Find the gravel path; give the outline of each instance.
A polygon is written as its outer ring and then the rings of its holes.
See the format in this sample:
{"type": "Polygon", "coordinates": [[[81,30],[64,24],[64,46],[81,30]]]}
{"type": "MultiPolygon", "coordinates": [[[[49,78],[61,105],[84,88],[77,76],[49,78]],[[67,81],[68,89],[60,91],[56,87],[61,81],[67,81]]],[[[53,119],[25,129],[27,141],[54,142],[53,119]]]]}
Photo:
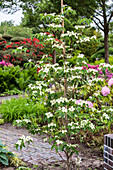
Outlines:
{"type": "MultiPolygon", "coordinates": [[[[1,104],[2,100],[10,100],[12,98],[17,98],[21,95],[15,95],[11,96],[8,96],[0,97],[0,102],[1,104]]],[[[22,95],[23,97],[25,96],[23,95],[22,95]]]]}
{"type": "Polygon", "coordinates": [[[42,137],[38,136],[39,135],[34,136],[30,135],[26,129],[18,128],[16,128],[9,124],[4,124],[6,125],[0,125],[0,138],[5,145],[6,145],[8,150],[12,151],[13,153],[17,155],[17,157],[23,159],[23,160],[31,163],[36,165],[43,162],[43,164],[46,164],[62,160],[58,154],[56,154],[55,150],[51,150],[51,145],[48,143],[43,141],[42,137]],[[14,145],[18,140],[21,135],[29,136],[27,135],[32,136],[33,140],[33,142],[29,145],[21,150],[22,151],[18,150],[18,152],[14,146],[14,145]]]}

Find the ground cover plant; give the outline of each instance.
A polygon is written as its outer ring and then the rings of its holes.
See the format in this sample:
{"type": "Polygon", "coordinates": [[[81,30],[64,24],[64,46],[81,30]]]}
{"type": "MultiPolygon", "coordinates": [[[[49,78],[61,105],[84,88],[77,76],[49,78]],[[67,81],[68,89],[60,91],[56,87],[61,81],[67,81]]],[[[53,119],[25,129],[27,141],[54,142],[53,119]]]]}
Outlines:
{"type": "Polygon", "coordinates": [[[28,85],[31,81],[33,83],[40,78],[38,76],[37,73],[37,67],[35,67],[35,64],[31,62],[25,64],[23,69],[19,66],[15,66],[14,68],[14,65],[8,62],[5,62],[3,59],[0,63],[0,93],[1,93],[0,95],[6,94],[10,95],[11,94],[16,94],[21,93],[26,90],[28,85]]]}
{"type": "Polygon", "coordinates": [[[28,99],[28,95],[26,94],[25,93],[25,97],[24,99],[21,95],[18,99],[13,98],[9,100],[3,102],[0,106],[0,111],[1,109],[0,113],[2,114],[2,118],[3,118],[5,122],[13,122],[13,121],[18,119],[23,120],[21,119],[27,118],[25,119],[32,118],[30,119],[34,118],[34,120],[40,123],[40,124],[44,122],[43,119],[44,115],[47,111],[48,110],[44,107],[43,103],[38,102],[36,103],[35,103],[32,101],[28,99]]]}
{"type": "Polygon", "coordinates": [[[9,161],[11,157],[14,157],[14,154],[13,153],[8,151],[8,150],[4,148],[5,146],[4,144],[3,146],[1,139],[0,142],[0,166],[1,164],[4,165],[9,165],[9,161]]]}

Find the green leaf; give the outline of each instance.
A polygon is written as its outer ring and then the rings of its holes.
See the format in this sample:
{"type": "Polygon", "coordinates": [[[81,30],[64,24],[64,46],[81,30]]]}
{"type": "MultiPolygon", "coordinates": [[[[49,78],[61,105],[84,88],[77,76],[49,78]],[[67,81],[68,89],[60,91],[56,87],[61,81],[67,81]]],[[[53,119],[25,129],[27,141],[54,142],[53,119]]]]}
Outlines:
{"type": "Polygon", "coordinates": [[[7,159],[7,157],[5,153],[0,153],[0,157],[4,159],[7,159]]]}
{"type": "Polygon", "coordinates": [[[8,160],[8,159],[9,158],[5,159],[0,158],[0,162],[5,165],[9,165],[8,160]]]}

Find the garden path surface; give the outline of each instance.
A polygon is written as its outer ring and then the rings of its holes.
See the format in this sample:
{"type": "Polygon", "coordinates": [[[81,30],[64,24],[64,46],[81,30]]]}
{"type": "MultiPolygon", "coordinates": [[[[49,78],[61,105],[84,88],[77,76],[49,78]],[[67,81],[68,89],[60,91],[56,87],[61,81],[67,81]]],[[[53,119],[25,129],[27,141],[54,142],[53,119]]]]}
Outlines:
{"type": "MultiPolygon", "coordinates": [[[[16,156],[29,164],[39,165],[42,166],[43,164],[43,168],[39,170],[45,170],[48,166],[48,170],[63,170],[65,169],[64,166],[62,167],[60,166],[64,164],[63,163],[63,161],[61,165],[62,158],[58,155],[60,154],[56,154],[55,149],[51,150],[51,146],[48,142],[44,142],[43,137],[43,136],[29,134],[27,130],[23,128],[18,128],[13,126],[9,123],[2,125],[0,125],[0,139],[2,142],[2,143],[6,145],[8,150],[13,152],[16,156]],[[32,136],[33,140],[33,142],[29,145],[21,150],[16,150],[16,148],[14,146],[15,144],[18,140],[21,135],[29,136],[32,136]]],[[[82,161],[79,168],[81,170],[95,169],[101,170],[103,165],[103,161],[102,156],[101,156],[96,152],[93,153],[92,149],[82,146],[79,153],[80,156],[82,161]]],[[[64,153],[61,152],[62,157],[65,159],[65,157],[64,153]]],[[[3,168],[1,169],[0,167],[0,170],[4,169],[3,168]]],[[[37,170],[38,170],[40,169],[38,167],[37,170]]],[[[8,99],[6,98],[4,97],[4,99],[8,99]]],[[[76,170],[75,168],[72,170],[76,170]]],[[[16,97],[18,96],[13,96],[16,97]]]]}

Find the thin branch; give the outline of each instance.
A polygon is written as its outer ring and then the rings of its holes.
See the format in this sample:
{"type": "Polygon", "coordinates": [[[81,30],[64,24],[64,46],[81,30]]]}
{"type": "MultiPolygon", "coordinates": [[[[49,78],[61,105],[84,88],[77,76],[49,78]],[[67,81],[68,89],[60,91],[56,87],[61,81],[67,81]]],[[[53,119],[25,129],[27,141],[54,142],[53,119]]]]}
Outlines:
{"type": "Polygon", "coordinates": [[[113,16],[113,12],[112,12],[108,20],[108,24],[109,24],[113,16]]]}
{"type": "MultiPolygon", "coordinates": [[[[101,16],[102,17],[104,16],[100,13],[96,11],[92,8],[89,6],[88,8],[91,10],[95,13],[101,16]]],[[[87,12],[89,12],[93,15],[94,14],[90,11],[87,12]]]]}
{"type": "Polygon", "coordinates": [[[99,26],[99,23],[98,25],[94,19],[92,19],[97,26],[97,27],[103,31],[105,30],[103,29],[99,26]]]}
{"type": "Polygon", "coordinates": [[[104,27],[104,26],[98,17],[97,17],[88,10],[88,12],[92,14],[94,18],[96,18],[98,20],[102,27],[104,27]]]}
{"type": "Polygon", "coordinates": [[[94,15],[92,16],[97,19],[101,25],[103,28],[104,26],[102,22],[101,22],[99,18],[94,15]]]}
{"type": "Polygon", "coordinates": [[[100,13],[96,11],[95,12],[95,13],[101,16],[102,17],[104,16],[100,13]]]}
{"type": "Polygon", "coordinates": [[[64,162],[65,162],[65,160],[60,153],[59,151],[58,153],[59,155],[64,162]]]}

